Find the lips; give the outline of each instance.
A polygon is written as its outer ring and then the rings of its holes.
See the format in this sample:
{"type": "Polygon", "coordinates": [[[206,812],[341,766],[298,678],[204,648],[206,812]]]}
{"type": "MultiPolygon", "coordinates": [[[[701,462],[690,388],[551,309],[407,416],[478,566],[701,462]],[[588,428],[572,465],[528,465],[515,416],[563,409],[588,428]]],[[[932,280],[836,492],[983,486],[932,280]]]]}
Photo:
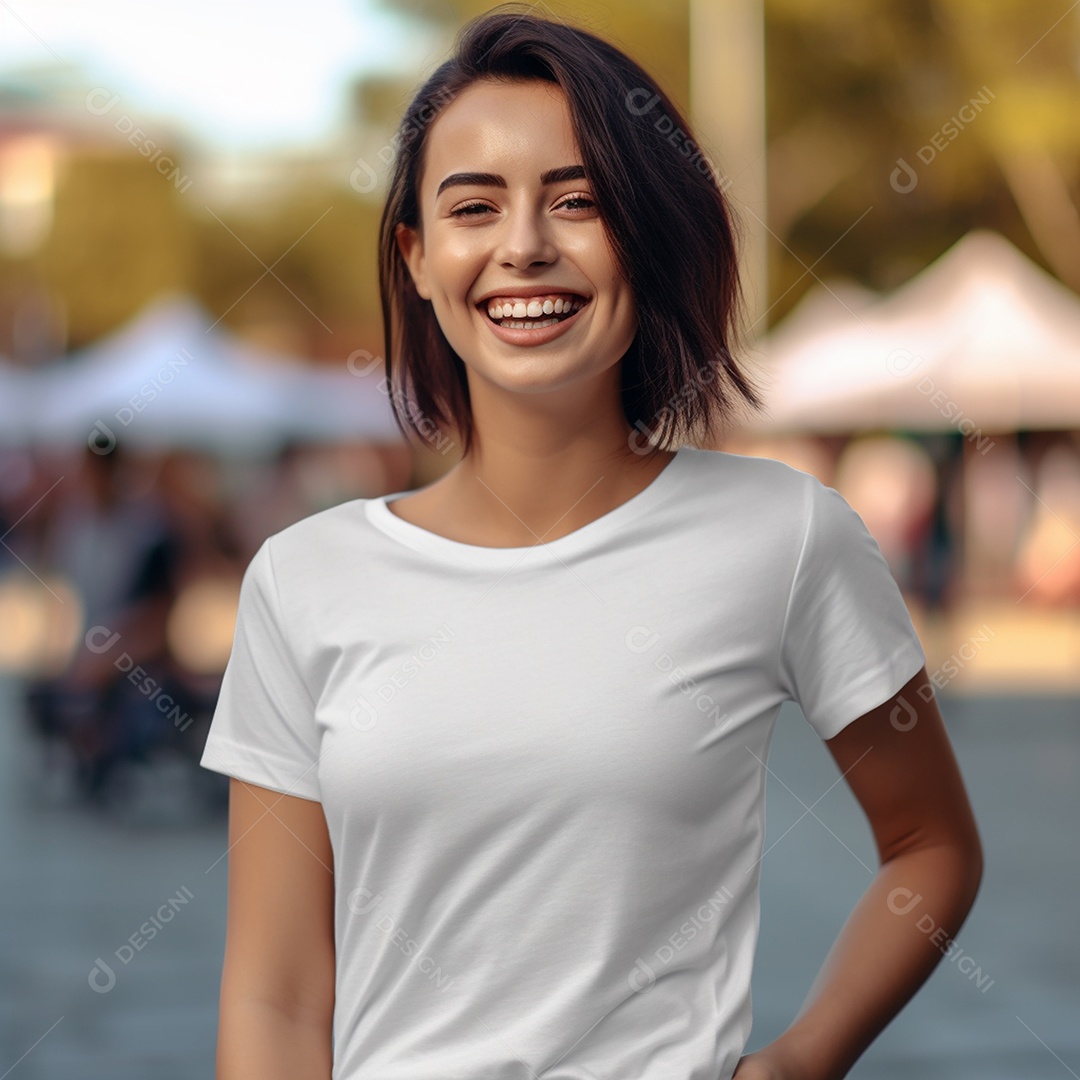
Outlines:
{"type": "MultiPolygon", "coordinates": [[[[569,332],[578,322],[579,317],[590,307],[590,300],[583,298],[584,303],[574,311],[559,320],[543,327],[528,329],[521,327],[507,327],[492,318],[484,311],[484,321],[494,335],[505,343],[515,346],[539,346],[544,345],[569,332]]],[[[540,321],[545,318],[553,318],[549,315],[532,321],[540,321]]]]}

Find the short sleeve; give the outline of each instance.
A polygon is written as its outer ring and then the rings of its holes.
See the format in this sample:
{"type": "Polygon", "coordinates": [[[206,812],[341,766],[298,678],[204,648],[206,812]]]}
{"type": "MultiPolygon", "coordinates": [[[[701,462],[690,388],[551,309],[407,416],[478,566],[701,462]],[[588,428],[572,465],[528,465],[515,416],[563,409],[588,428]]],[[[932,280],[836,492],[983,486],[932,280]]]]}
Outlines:
{"type": "Polygon", "coordinates": [[[837,491],[809,475],[807,528],[794,574],[781,638],[780,663],[782,685],[790,698],[799,704],[808,722],[822,739],[830,739],[855,719],[891,698],[927,661],[902,595],[883,554],[859,515],[837,491]]]}
{"type": "Polygon", "coordinates": [[[302,679],[288,642],[275,580],[269,538],[253,556],[242,579],[232,647],[200,764],[204,768],[290,795],[321,801],[317,772],[319,751],[313,699],[302,679]]]}

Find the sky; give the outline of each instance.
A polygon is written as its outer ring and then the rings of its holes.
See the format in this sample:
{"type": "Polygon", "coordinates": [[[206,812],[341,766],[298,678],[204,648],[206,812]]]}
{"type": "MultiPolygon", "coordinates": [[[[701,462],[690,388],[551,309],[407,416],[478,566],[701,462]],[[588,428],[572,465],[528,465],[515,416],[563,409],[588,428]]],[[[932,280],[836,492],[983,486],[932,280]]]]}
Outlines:
{"type": "Polygon", "coordinates": [[[437,37],[368,0],[203,0],[0,0],[0,81],[16,80],[21,70],[74,62],[80,66],[90,89],[104,87],[143,114],[167,117],[215,150],[231,153],[299,148],[317,142],[339,126],[345,114],[347,85],[358,73],[419,68],[437,59],[443,46],[437,37]]]}

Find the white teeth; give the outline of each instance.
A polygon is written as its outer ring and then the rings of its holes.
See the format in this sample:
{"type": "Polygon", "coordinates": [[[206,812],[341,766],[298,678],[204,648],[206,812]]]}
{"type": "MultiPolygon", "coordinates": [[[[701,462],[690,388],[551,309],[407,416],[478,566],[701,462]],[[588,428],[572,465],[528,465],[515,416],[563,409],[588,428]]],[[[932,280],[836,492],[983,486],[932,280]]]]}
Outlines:
{"type": "Polygon", "coordinates": [[[500,325],[506,328],[535,329],[546,327],[558,323],[560,320],[553,318],[537,321],[527,320],[523,321],[519,320],[501,320],[500,325]]]}
{"type": "Polygon", "coordinates": [[[510,318],[521,320],[528,318],[535,318],[545,315],[569,313],[582,307],[582,301],[558,298],[553,301],[551,299],[523,301],[502,304],[496,303],[489,306],[488,313],[495,320],[510,318]]]}

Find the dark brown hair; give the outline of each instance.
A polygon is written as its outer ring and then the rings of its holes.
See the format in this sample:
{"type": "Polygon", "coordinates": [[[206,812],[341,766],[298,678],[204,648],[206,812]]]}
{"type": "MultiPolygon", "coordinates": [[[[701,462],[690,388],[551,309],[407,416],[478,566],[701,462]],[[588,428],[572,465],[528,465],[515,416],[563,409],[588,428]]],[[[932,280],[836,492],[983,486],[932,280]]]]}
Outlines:
{"type": "Polygon", "coordinates": [[[402,117],[393,145],[397,148],[392,179],[380,223],[379,275],[388,382],[395,420],[403,433],[453,429],[464,439],[464,452],[471,446],[473,429],[465,364],[445,339],[430,301],[420,298],[396,241],[397,224],[419,228],[419,185],[431,123],[454,96],[478,80],[541,80],[557,84],[565,94],[577,144],[618,267],[631,288],[639,327],[621,362],[621,402],[628,423],[666,450],[682,439],[712,439],[714,422],[724,422],[741,398],[755,408],[765,407],[758,391],[738,365],[731,351],[744,314],[738,274],[734,215],[708,161],[690,137],[690,127],[661,88],[639,65],[610,43],[581,28],[514,10],[523,5],[504,4],[462,25],[452,55],[421,86],[402,117]]]}

